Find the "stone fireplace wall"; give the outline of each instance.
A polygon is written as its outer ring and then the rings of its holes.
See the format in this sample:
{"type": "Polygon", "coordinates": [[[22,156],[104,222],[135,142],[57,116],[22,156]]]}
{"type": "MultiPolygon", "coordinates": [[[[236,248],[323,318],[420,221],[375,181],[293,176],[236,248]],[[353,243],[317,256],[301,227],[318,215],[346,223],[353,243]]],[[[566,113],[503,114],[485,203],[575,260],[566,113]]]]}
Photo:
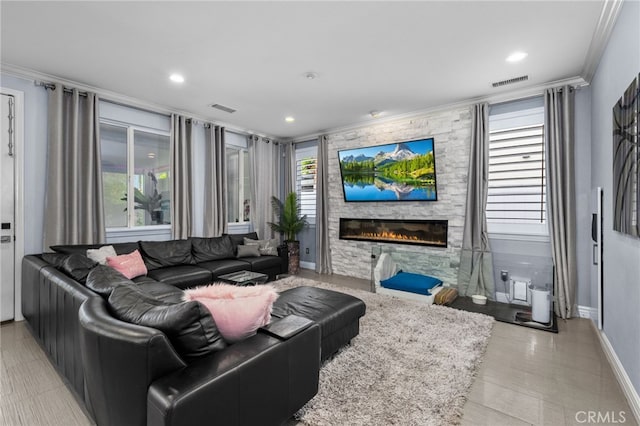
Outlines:
{"type": "Polygon", "coordinates": [[[427,273],[441,279],[447,284],[456,284],[464,222],[471,124],[471,106],[430,113],[424,115],[328,135],[329,203],[329,232],[333,273],[367,279],[371,277],[371,255],[373,246],[378,251],[395,253],[394,258],[407,261],[406,271],[427,273]],[[346,203],[343,197],[337,152],[339,150],[418,139],[425,137],[434,137],[438,201],[432,202],[388,202],[346,203]],[[339,221],[340,217],[347,218],[428,219],[447,219],[449,228],[447,249],[396,244],[339,240],[339,221]]]}

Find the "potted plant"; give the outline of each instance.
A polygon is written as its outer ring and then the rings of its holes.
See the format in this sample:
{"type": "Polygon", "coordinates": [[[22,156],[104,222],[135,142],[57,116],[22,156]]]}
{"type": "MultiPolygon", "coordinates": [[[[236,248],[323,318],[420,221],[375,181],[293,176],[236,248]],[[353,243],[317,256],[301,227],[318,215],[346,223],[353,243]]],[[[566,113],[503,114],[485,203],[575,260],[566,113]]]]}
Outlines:
{"type": "MultiPolygon", "coordinates": [[[[153,172],[148,172],[148,175],[152,183],[152,192],[150,195],[146,195],[137,188],[134,187],[134,209],[139,209],[144,210],[149,213],[151,220],[157,224],[163,224],[163,212],[161,209],[162,195],[157,192],[157,178],[153,172]]],[[[128,200],[126,194],[121,200],[126,201],[128,200]]]]}
{"type": "Polygon", "coordinates": [[[292,274],[297,274],[299,270],[300,257],[299,250],[299,243],[296,239],[297,234],[305,228],[308,224],[306,215],[301,216],[296,193],[291,191],[286,197],[284,203],[276,197],[272,197],[272,206],[278,219],[278,223],[268,222],[272,230],[284,234],[285,242],[287,246],[289,261],[288,271],[292,274]]]}

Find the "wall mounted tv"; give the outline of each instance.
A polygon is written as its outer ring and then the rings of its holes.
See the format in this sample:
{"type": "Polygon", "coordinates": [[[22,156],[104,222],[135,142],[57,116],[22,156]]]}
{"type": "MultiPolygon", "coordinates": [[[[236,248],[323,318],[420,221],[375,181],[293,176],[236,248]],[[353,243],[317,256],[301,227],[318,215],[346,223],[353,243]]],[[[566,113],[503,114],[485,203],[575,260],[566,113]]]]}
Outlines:
{"type": "Polygon", "coordinates": [[[414,201],[437,201],[436,180],[436,173],[433,138],[422,139],[374,146],[343,150],[338,151],[344,198],[346,202],[414,201]]]}

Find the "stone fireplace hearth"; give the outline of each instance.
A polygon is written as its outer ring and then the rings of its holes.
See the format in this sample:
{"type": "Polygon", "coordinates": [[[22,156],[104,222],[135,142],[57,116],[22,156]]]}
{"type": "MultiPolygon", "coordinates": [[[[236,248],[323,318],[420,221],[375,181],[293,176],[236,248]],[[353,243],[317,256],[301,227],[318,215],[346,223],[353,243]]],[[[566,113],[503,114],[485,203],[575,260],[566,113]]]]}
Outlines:
{"type": "Polygon", "coordinates": [[[339,239],[348,240],[368,241],[429,246],[446,248],[448,236],[448,220],[424,220],[366,219],[340,218],[339,235],[339,239]]]}

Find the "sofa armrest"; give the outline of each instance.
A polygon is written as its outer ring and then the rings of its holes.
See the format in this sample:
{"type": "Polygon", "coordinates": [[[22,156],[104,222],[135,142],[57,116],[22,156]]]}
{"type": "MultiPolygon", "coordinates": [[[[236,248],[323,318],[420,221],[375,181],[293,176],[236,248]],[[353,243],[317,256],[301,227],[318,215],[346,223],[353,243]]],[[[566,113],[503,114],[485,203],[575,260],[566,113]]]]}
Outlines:
{"type": "Polygon", "coordinates": [[[108,310],[106,301],[100,297],[94,297],[82,304],[79,311],[80,331],[80,342],[84,367],[85,383],[88,397],[87,403],[94,415],[96,423],[101,426],[114,425],[144,425],[146,421],[146,403],[148,387],[153,381],[185,366],[184,361],[178,356],[165,334],[155,329],[121,321],[112,316],[108,310]]]}
{"type": "Polygon", "coordinates": [[[320,361],[320,330],[318,324],[313,324],[285,341],[261,332],[212,355],[194,362],[183,369],[156,380],[149,388],[147,410],[147,425],[182,426],[207,423],[230,425],[282,424],[317,393],[320,361]]]}

